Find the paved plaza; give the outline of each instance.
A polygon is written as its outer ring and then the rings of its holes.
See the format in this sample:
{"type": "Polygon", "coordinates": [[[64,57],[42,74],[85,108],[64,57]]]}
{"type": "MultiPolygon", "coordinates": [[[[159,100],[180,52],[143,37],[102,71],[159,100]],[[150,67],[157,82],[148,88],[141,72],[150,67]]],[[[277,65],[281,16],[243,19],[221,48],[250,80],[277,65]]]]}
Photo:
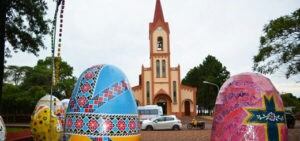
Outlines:
{"type": "MultiPolygon", "coordinates": [[[[190,130],[184,129],[180,131],[143,131],[141,132],[142,136],[142,141],[210,141],[210,137],[211,131],[211,124],[209,124],[207,125],[205,130],[194,130],[196,129],[190,130]]],[[[293,129],[289,129],[288,134],[288,141],[300,141],[300,122],[299,119],[296,123],[296,127],[293,129]]]]}
{"type": "MultiPolygon", "coordinates": [[[[211,127],[211,121],[206,121],[206,128],[203,130],[197,129],[193,129],[189,130],[185,128],[179,131],[141,131],[141,141],[210,141],[211,127]]],[[[288,140],[291,141],[300,141],[300,120],[298,120],[297,122],[296,120],[296,125],[294,129],[289,129],[288,132],[288,140]]],[[[20,137],[23,136],[30,136],[30,129],[29,129],[25,132],[20,134],[25,134],[23,135],[19,135],[20,137]]],[[[8,141],[13,141],[14,135],[13,136],[8,134],[8,141]]],[[[186,127],[186,125],[183,126],[186,127]]]]}

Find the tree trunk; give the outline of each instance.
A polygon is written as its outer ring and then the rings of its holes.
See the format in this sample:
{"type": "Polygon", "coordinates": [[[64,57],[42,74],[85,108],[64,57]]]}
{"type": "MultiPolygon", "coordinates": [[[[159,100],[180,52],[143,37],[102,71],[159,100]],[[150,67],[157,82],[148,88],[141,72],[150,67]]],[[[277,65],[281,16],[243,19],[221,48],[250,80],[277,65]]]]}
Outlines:
{"type": "Polygon", "coordinates": [[[3,83],[4,67],[4,59],[5,43],[5,26],[6,18],[7,0],[1,0],[0,5],[0,66],[1,64],[0,69],[0,112],[1,114],[2,102],[3,87],[3,83]]]}

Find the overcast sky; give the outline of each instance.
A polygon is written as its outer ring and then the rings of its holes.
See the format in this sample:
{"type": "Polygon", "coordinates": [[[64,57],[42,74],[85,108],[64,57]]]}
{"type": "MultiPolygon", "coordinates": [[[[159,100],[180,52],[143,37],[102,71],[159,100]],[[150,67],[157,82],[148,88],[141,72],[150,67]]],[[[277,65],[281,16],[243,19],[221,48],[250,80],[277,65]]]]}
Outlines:
{"type": "MultiPolygon", "coordinates": [[[[252,58],[258,51],[259,39],[262,34],[263,27],[272,19],[289,14],[300,7],[300,0],[161,0],[165,19],[170,25],[171,66],[181,65],[181,77],[183,78],[190,69],[200,64],[208,54],[215,56],[224,65],[225,65],[232,75],[244,72],[251,72],[253,64],[252,58]]],[[[77,77],[87,68],[96,64],[112,64],[122,69],[127,76],[132,86],[138,85],[138,76],[141,72],[141,65],[149,66],[149,51],[148,28],[149,24],[153,19],[155,4],[156,0],[66,0],[64,20],[63,37],[62,58],[74,67],[74,73],[77,77]]],[[[300,97],[300,83],[295,82],[300,80],[299,76],[286,80],[284,76],[284,71],[281,71],[274,75],[268,76],[272,81],[280,92],[291,92],[300,97]]],[[[40,56],[36,57],[34,55],[23,53],[14,54],[13,57],[8,59],[8,64],[34,66],[37,60],[51,55],[49,37],[47,37],[46,42],[48,49],[40,52],[40,56]]],[[[49,17],[53,17],[53,11],[54,5],[50,4],[49,17]]],[[[51,4],[53,0],[48,0],[51,4]]]]}

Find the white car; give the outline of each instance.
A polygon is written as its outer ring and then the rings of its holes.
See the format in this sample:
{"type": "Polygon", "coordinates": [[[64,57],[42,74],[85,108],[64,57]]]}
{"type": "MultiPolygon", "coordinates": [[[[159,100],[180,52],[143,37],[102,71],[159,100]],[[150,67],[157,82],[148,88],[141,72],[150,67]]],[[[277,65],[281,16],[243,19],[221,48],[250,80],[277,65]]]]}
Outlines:
{"type": "Polygon", "coordinates": [[[175,115],[169,115],[167,116],[160,116],[156,118],[154,118],[150,120],[144,120],[142,123],[142,130],[150,130],[148,131],[157,130],[167,130],[165,129],[180,130],[182,127],[181,119],[180,121],[175,115]]]}

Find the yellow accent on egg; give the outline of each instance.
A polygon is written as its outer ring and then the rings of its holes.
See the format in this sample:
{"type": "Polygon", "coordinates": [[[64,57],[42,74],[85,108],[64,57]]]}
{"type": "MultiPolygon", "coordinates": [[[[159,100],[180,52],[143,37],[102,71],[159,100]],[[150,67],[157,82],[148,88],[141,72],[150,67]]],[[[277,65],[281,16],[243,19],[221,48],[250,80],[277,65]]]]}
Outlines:
{"type": "Polygon", "coordinates": [[[75,135],[71,135],[69,141],[92,141],[89,137],[85,136],[75,135]]]}
{"type": "Polygon", "coordinates": [[[122,136],[124,137],[120,136],[119,137],[115,136],[111,137],[111,140],[114,141],[140,141],[141,139],[140,140],[140,135],[135,135],[133,136],[124,136],[126,137],[122,136]]]}
{"type": "Polygon", "coordinates": [[[49,107],[45,106],[43,107],[37,111],[35,113],[32,117],[32,119],[30,125],[32,132],[34,140],[53,141],[59,141],[60,139],[61,131],[61,127],[59,123],[58,118],[54,115],[51,116],[51,122],[50,121],[50,111],[49,107]],[[50,125],[50,123],[51,124],[51,128],[50,125]]]}

